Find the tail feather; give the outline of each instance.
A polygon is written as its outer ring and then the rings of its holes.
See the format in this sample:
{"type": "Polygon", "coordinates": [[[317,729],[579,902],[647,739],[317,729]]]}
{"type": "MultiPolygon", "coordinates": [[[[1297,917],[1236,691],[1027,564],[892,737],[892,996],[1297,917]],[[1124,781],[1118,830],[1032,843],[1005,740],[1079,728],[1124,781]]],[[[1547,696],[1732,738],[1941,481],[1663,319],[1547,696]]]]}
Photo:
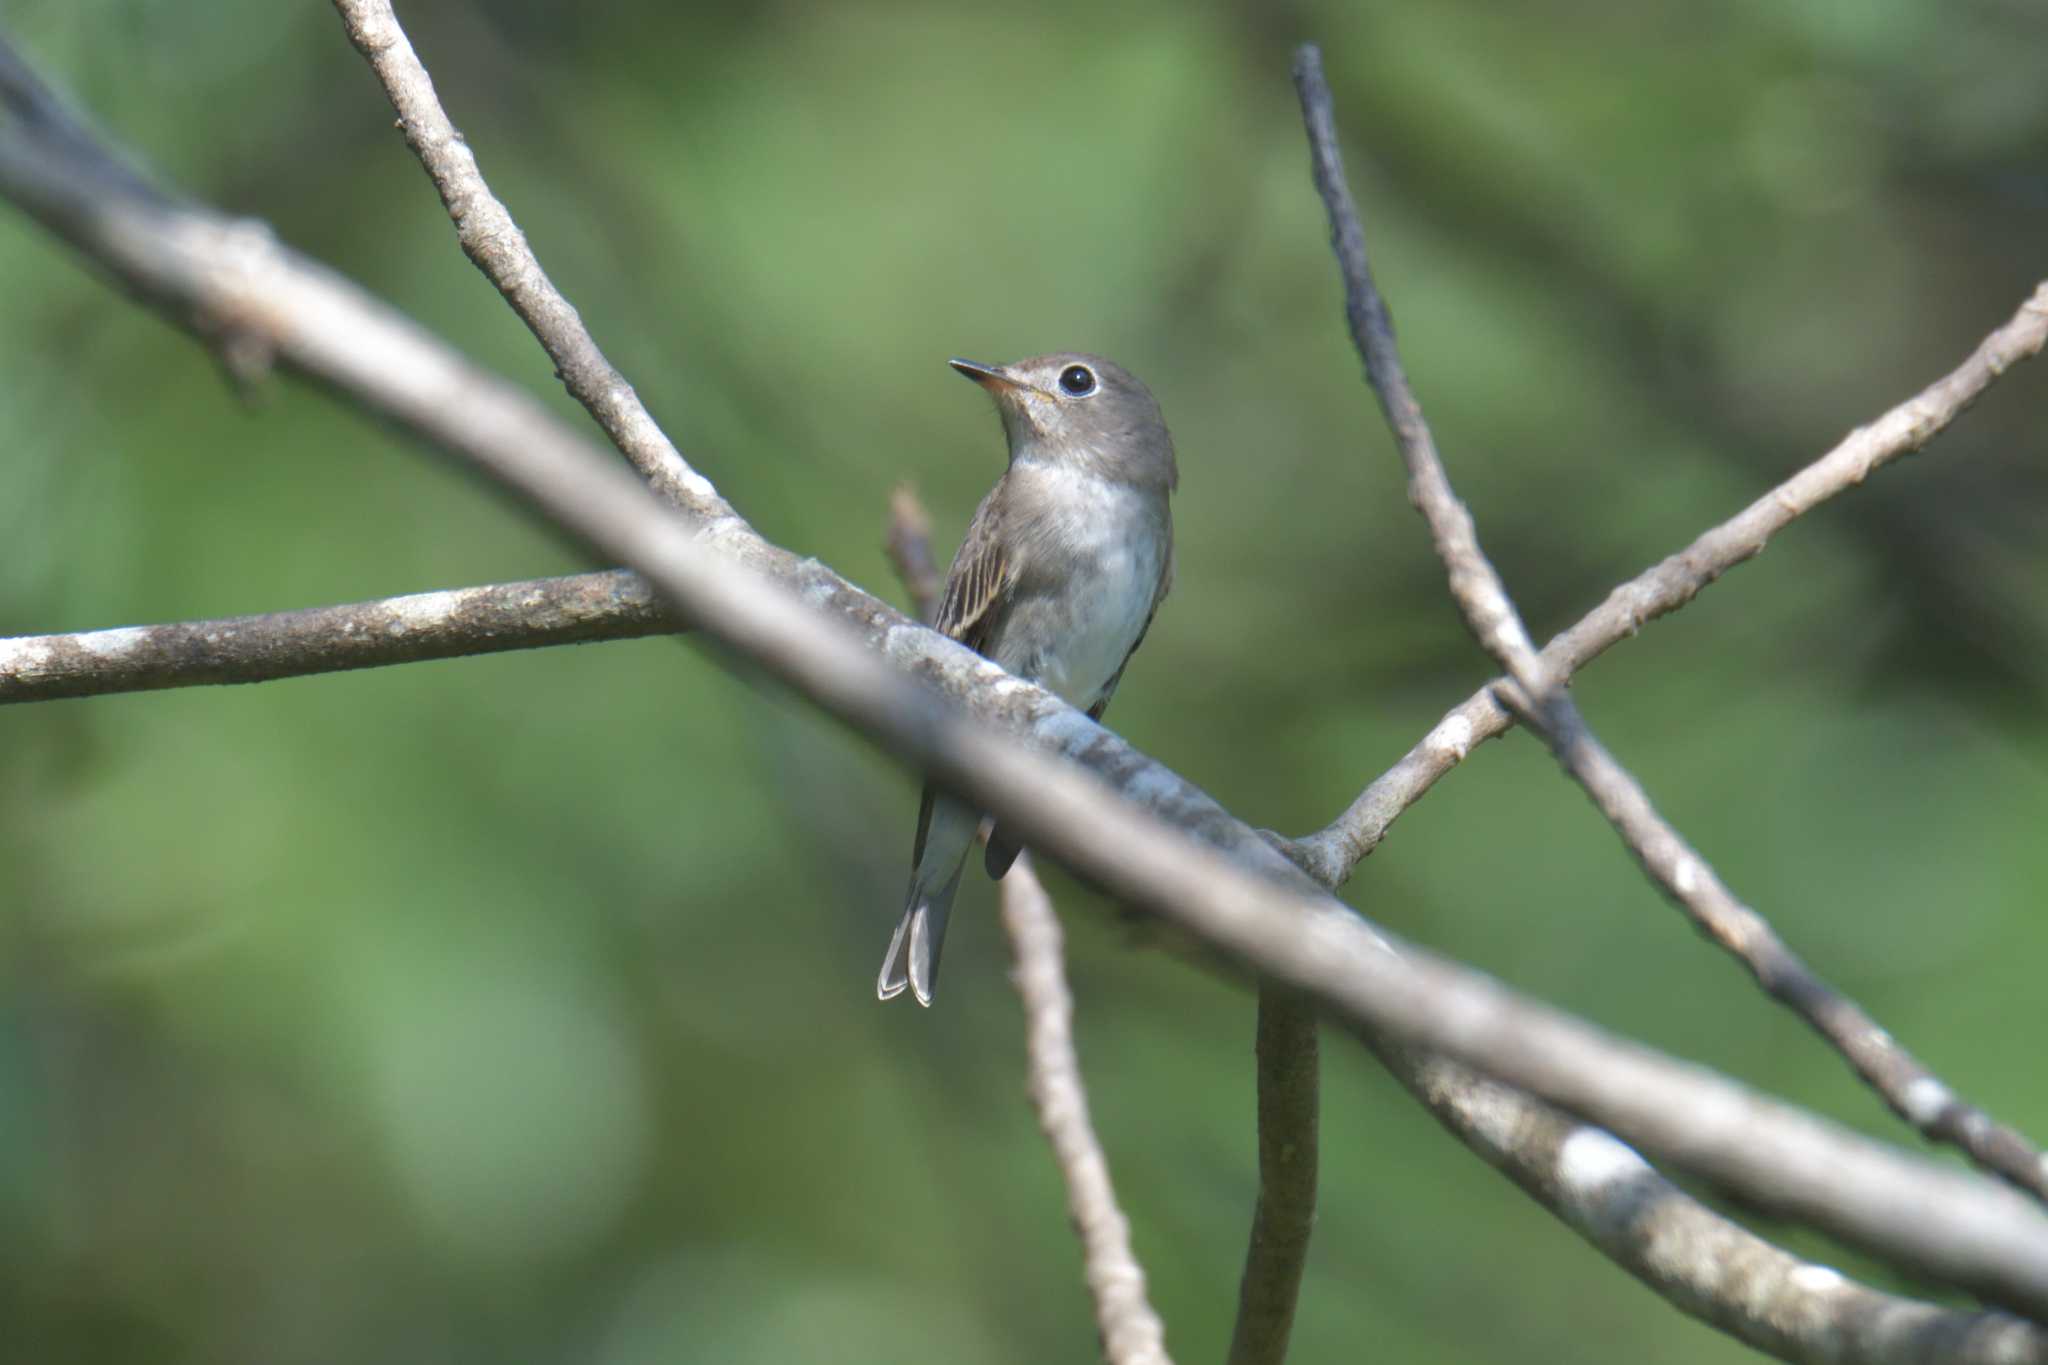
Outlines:
{"type": "Polygon", "coordinates": [[[913,880],[908,906],[893,935],[877,983],[878,999],[889,1000],[908,987],[920,1005],[930,1006],[938,962],[951,909],[965,864],[964,858],[954,866],[945,884],[929,892],[913,880]]]}
{"type": "Polygon", "coordinates": [[[949,915],[980,820],[978,812],[942,797],[935,805],[908,888],[904,913],[893,935],[876,985],[879,999],[889,1000],[909,989],[920,1005],[929,1006],[949,915]]]}

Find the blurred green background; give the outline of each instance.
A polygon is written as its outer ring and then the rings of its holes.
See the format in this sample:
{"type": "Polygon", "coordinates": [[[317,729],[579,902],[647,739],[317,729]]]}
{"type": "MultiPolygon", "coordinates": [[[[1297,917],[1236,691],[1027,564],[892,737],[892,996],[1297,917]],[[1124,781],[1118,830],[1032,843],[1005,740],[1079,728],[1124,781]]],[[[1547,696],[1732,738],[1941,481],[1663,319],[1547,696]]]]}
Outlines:
{"type": "MultiPolygon", "coordinates": [[[[2027,0],[1600,4],[774,4],[448,0],[400,7],[451,111],[559,283],[690,456],[765,533],[900,601],[880,547],[888,488],[915,479],[949,551],[1003,449],[986,400],[942,363],[1081,347],[1122,359],[1158,393],[1180,446],[1179,581],[1109,720],[1248,820],[1294,833],[1319,827],[1489,672],[1455,618],[1349,346],[1286,70],[1296,40],[1322,41],[1380,275],[1452,472],[1539,636],[1955,363],[2029,291],[2048,261],[2048,32],[2027,0]]],[[[1093,1359],[1096,1345],[1058,1186],[1022,1093],[1019,1025],[986,883],[967,889],[935,1010],[877,1006],[871,986],[905,880],[916,783],[856,740],[676,642],[653,639],[282,683],[8,708],[0,728],[0,1357],[26,1361],[1025,1361],[1093,1359]]],[[[2038,1136],[2048,880],[2047,369],[2004,381],[1937,447],[1801,523],[1761,560],[1589,670],[1578,689],[1591,720],[1737,889],[1968,1096],[2038,1136]]],[[[579,561],[479,487],[322,395],[280,380],[243,402],[195,346],[113,294],[19,216],[0,212],[0,634],[248,613],[571,570],[579,561]]],[[[465,261],[376,84],[326,5],[233,0],[14,0],[8,33],[171,183],[263,220],[576,416],[523,329],[465,261]]],[[[1901,1135],[1842,1066],[1666,908],[1537,744],[1488,745],[1400,824],[1346,892],[1378,920],[1597,1020],[1888,1137],[1901,1135]]],[[[1747,1353],[1661,1305],[1441,1134],[1355,1047],[1329,1047],[1323,1209],[1293,1359],[1724,1361],[1747,1353]]],[[[1082,1052],[1102,1136],[1180,1359],[1221,1356],[1254,1186],[1249,997],[1134,939],[1103,904],[1052,875],[1070,930],[1082,1052]]]]}

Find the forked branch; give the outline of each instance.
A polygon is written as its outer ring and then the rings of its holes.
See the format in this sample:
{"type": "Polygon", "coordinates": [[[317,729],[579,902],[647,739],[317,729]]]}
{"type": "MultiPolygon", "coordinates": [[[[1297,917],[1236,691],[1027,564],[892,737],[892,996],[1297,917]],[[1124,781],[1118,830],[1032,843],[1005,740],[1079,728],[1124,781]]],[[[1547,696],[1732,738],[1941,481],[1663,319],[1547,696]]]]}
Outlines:
{"type": "Polygon", "coordinates": [[[1706,1074],[1614,1040],[1416,949],[1397,948],[1328,900],[1290,887],[1269,849],[1197,791],[1039,691],[1014,682],[837,579],[722,518],[701,530],[681,525],[651,507],[643,491],[539,408],[330,274],[281,249],[265,234],[81,168],[69,146],[33,122],[0,121],[0,189],[179,323],[213,339],[228,328],[491,474],[610,560],[634,565],[682,618],[1015,823],[1027,838],[1134,904],[1177,921],[1205,940],[1312,994],[1335,1014],[1381,1039],[1443,1052],[1544,1094],[1762,1206],[1811,1220],[1899,1262],[2048,1314],[2048,1220],[2003,1190],[1871,1143],[1706,1074]],[[951,702],[936,703],[874,657],[920,670],[951,702]],[[1102,780],[1201,842],[1174,835],[1103,790],[1102,780]],[[1071,761],[1049,762],[994,736],[1005,729],[1071,761]]]}
{"type": "MultiPolygon", "coordinates": [[[[1295,78],[1311,143],[1315,180],[1324,202],[1345,287],[1350,330],[1408,470],[1410,498],[1428,521],[1452,594],[1472,633],[1509,673],[1501,699],[1541,732],[1568,773],[1582,785],[1656,884],[1707,934],[1747,966],[1766,991],[1825,1037],[1892,1109],[1928,1138],[1956,1145],[1980,1165],[2038,1198],[2048,1198],[2048,1165],[2035,1145],[1961,1100],[1855,1004],[1829,986],[1784,943],[1765,919],[1734,896],[1702,857],[1656,812],[1643,788],[1594,737],[1564,685],[1532,643],[1501,579],[1483,553],[1469,512],[1455,495],[1422,412],[1403,371],[1387,310],[1372,278],[1363,233],[1343,172],[1329,91],[1317,50],[1310,45],[1297,58],[1295,78]]],[[[1917,446],[1937,427],[1930,412],[1906,421],[1903,439],[1917,446]]],[[[1793,497],[1782,506],[1787,520],[1811,503],[1793,497]]],[[[2048,325],[2048,311],[2034,319],[2025,308],[2017,321],[2048,325]]]]}

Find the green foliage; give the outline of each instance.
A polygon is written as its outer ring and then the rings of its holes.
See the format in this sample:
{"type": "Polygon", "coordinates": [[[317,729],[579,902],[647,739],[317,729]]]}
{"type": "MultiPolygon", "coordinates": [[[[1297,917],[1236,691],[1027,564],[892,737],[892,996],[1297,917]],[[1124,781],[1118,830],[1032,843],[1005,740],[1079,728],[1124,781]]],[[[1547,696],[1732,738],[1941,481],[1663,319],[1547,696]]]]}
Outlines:
{"type": "MultiPolygon", "coordinates": [[[[1318,827],[1488,673],[1450,606],[1350,349],[1286,73],[1297,37],[1323,41],[1379,273],[1452,472],[1539,636],[1958,360],[2039,275],[2045,43],[2024,5],[1339,4],[966,7],[932,3],[739,7],[505,2],[401,6],[445,100],[556,279],[690,456],[767,534],[894,596],[880,541],[890,484],[916,479],[949,547],[1002,457],[994,418],[942,362],[1083,347],[1122,359],[1158,393],[1181,450],[1180,582],[1121,689],[1111,723],[1255,824],[1318,827]]],[[[1096,1349],[1059,1190],[1023,1099],[1017,1021],[986,885],[966,889],[936,1009],[879,1008],[871,986],[906,874],[915,786],[872,752],[688,647],[650,640],[274,684],[0,710],[0,1330],[20,1360],[1083,1360],[1096,1349]]],[[[1816,965],[2001,1118],[2048,1134],[2036,1073],[2048,759],[2041,373],[2008,379],[1953,432],[1587,672],[1587,715],[1712,861],[1816,965]]],[[[245,405],[190,344],[111,294],[20,218],[0,215],[0,634],[225,615],[562,571],[576,561],[502,505],[322,395],[279,380],[245,405]]],[[[19,0],[11,34],[167,180],[259,218],[570,410],[524,330],[463,260],[372,79],[323,5],[19,0]]],[[[1873,1098],[1664,907],[1540,748],[1515,735],[1484,749],[1401,823],[1346,891],[1367,914],[1591,1017],[1896,1138],[1873,1098]]],[[[1294,1359],[1744,1359],[1616,1273],[1451,1142],[1350,1047],[1330,1046],[1324,1206],[1294,1359]]],[[[1081,1044],[1100,1126],[1172,1341],[1188,1360],[1221,1351],[1253,1192],[1250,997],[1140,944],[1085,890],[1052,878],[1071,928],[1081,1044]]]]}

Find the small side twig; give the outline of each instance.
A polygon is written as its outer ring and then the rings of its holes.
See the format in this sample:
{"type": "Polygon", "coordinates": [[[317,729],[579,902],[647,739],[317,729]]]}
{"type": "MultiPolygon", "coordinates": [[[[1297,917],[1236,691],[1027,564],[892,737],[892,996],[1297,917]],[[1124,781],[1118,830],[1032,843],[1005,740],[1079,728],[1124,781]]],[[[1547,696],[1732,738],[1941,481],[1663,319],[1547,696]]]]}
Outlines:
{"type": "Polygon", "coordinates": [[[1403,372],[1387,311],[1371,275],[1362,229],[1345,180],[1334,125],[1333,105],[1317,49],[1309,44],[1297,56],[1295,79],[1311,145],[1315,182],[1324,202],[1345,287],[1350,330],[1409,473],[1410,497],[1427,521],[1448,574],[1450,591],[1474,635],[1510,674],[1502,699],[1542,733],[1566,771],[1579,781],[1656,884],[1702,930],[1744,964],[1772,997],[1791,1009],[1834,1047],[1897,1114],[1930,1140],[1956,1145],[1980,1166],[2039,1199],[2048,1200],[2048,1162],[2029,1140],[1964,1102],[1855,1004],[1827,984],[1784,943],[1761,915],[1737,899],[1700,855],[1656,812],[1643,788],[1601,744],[1532,642],[1498,574],[1482,552],[1470,514],[1451,487],[1425,419],[1403,372]]]}
{"type": "Polygon", "coordinates": [[[943,589],[943,578],[933,556],[930,544],[930,520],[914,487],[904,482],[891,491],[890,520],[885,537],[885,549],[911,601],[913,616],[927,624],[934,618],[943,589]]]}
{"type": "MultiPolygon", "coordinates": [[[[2038,355],[2048,343],[2048,282],[2042,282],[2008,321],[1988,335],[1955,370],[1850,434],[1828,452],[1680,550],[1613,589],[1601,604],[1547,644],[1538,657],[1545,671],[1559,685],[1618,642],[1634,635],[1646,624],[1681,608],[1726,572],[1760,553],[1773,537],[1806,512],[1860,484],[1875,471],[1924,447],[2006,371],[2038,355]]],[[[1496,679],[1445,714],[1399,762],[1365,788],[1341,816],[1322,831],[1296,842],[1297,855],[1326,885],[1340,885],[1384,837],[1393,822],[1481,742],[1499,736],[1514,724],[1514,714],[1495,699],[1506,679],[1496,679]]]]}
{"type": "Polygon", "coordinates": [[[613,571],[429,592],[334,606],[199,621],[0,639],[0,705],[209,684],[236,684],[573,643],[644,637],[686,630],[636,573],[613,571]]]}

